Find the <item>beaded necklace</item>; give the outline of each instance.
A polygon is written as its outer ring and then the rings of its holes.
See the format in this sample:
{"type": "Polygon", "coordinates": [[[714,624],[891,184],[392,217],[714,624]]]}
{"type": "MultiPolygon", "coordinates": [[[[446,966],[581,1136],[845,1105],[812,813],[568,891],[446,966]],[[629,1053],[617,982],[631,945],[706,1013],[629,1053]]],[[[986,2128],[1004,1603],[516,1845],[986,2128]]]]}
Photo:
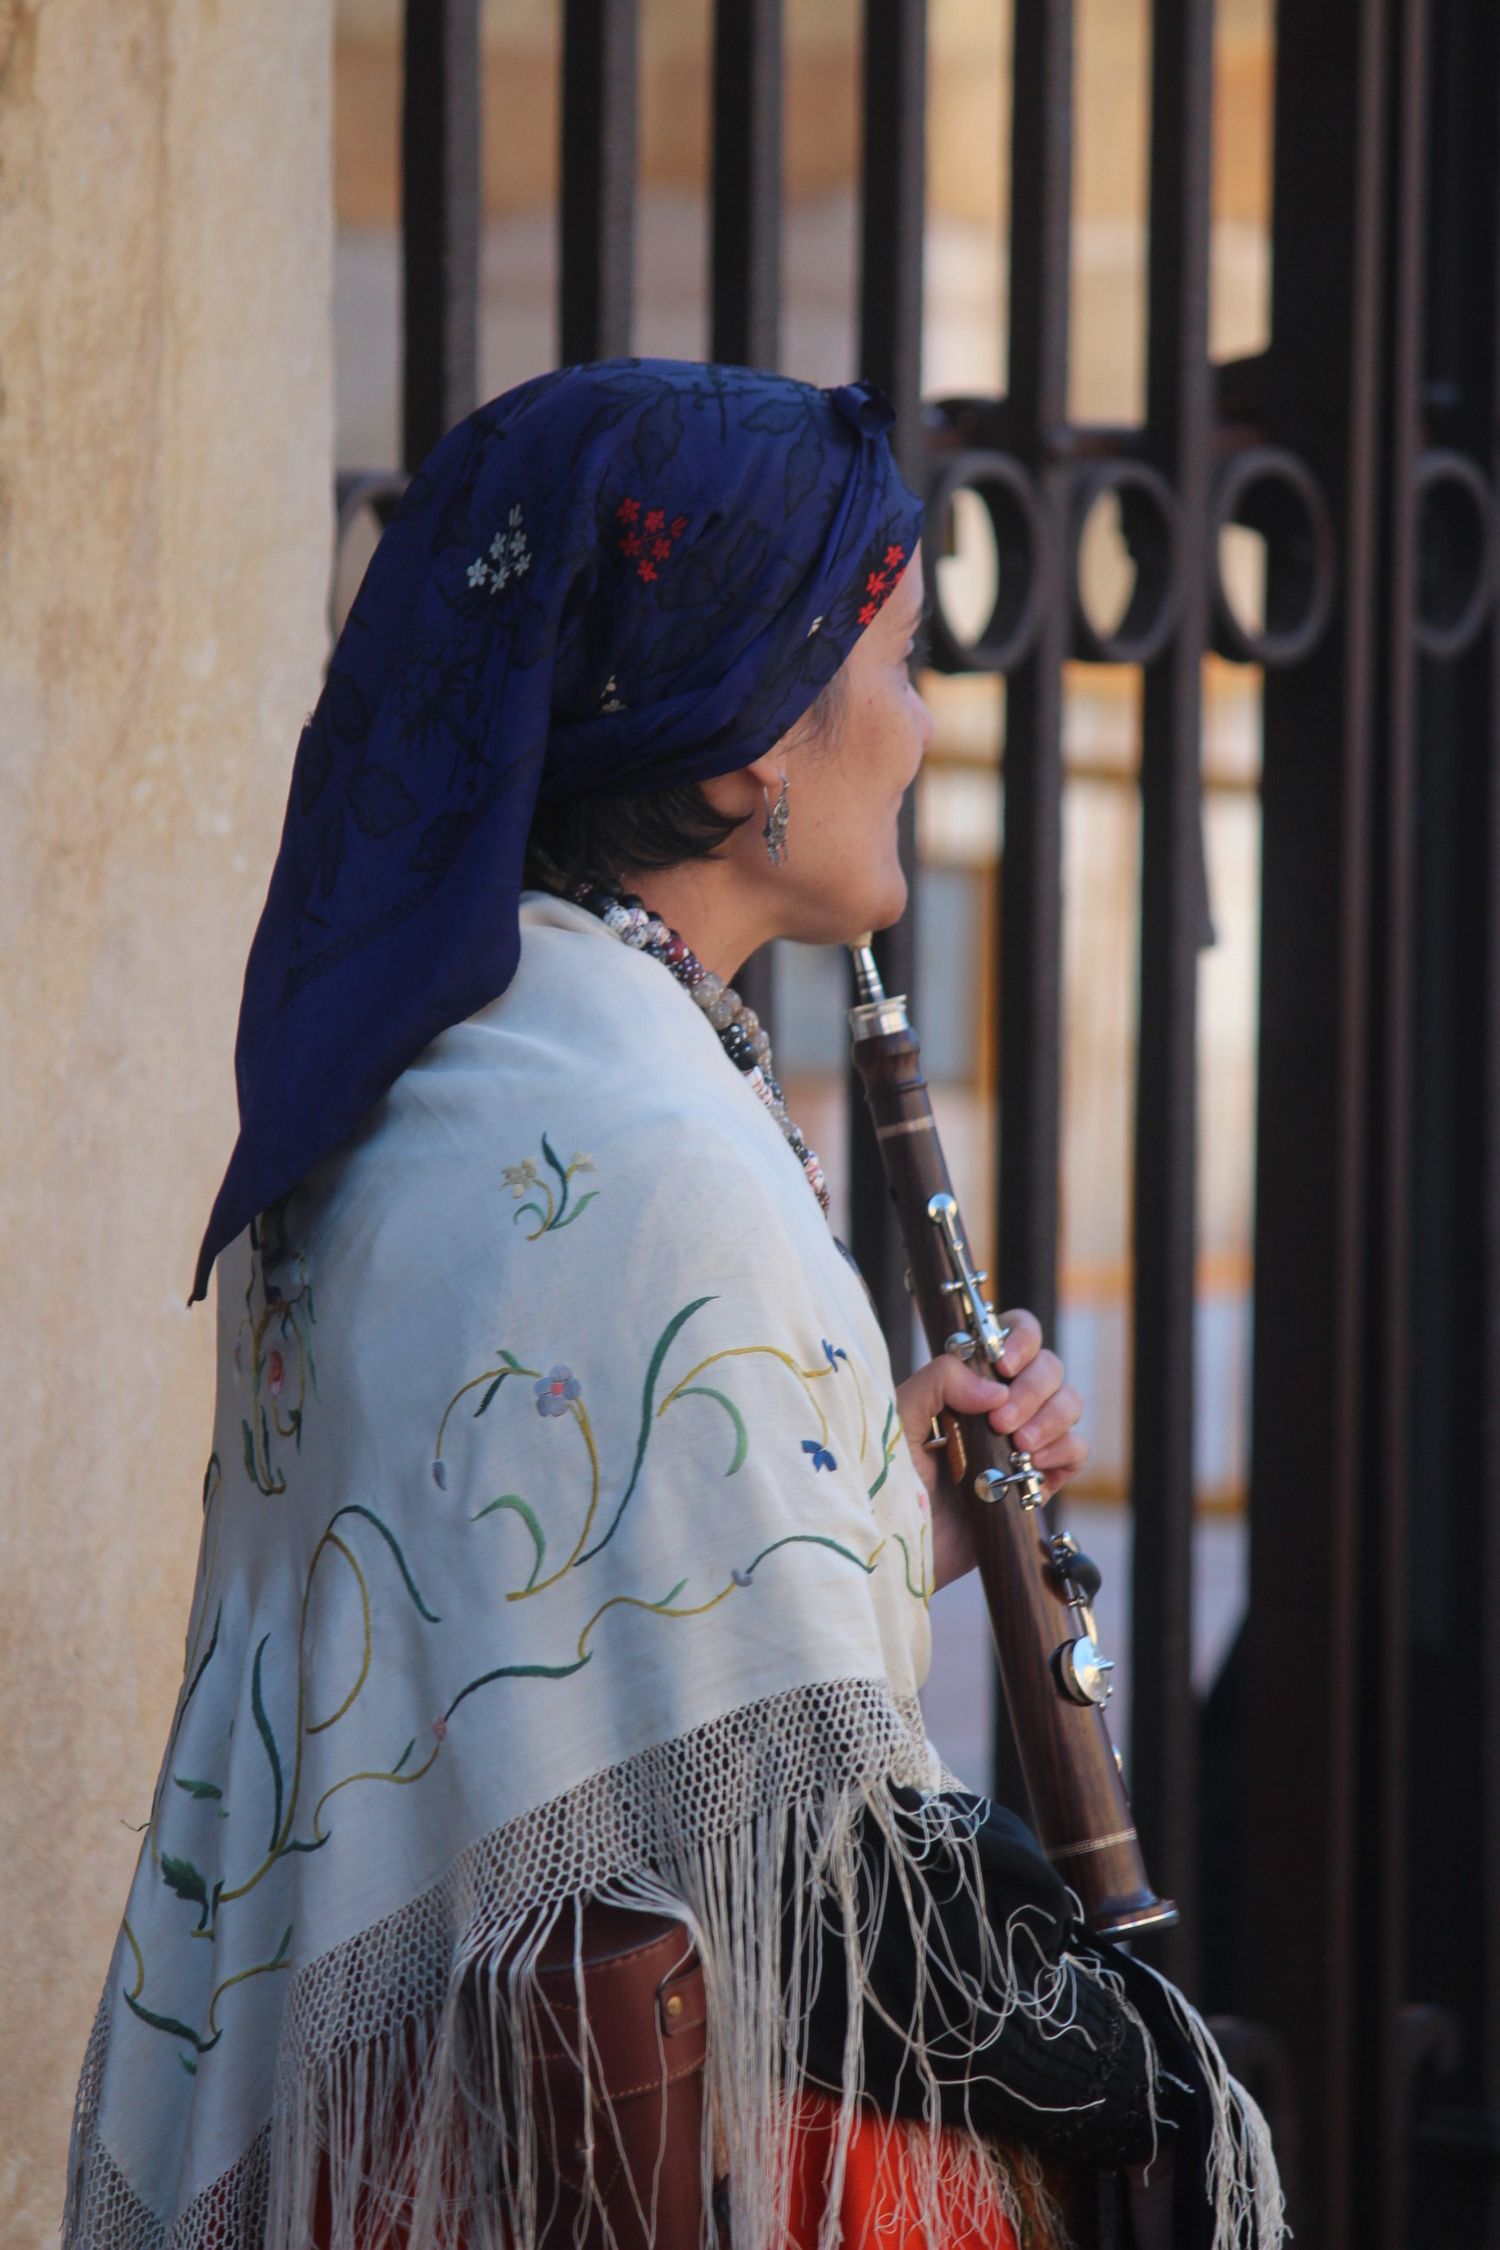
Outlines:
{"type": "Polygon", "coordinates": [[[714,1028],[725,1051],[774,1118],[800,1163],[826,1219],[831,1202],[821,1165],[788,1112],[785,1099],[771,1068],[771,1042],[757,1015],[729,985],[703,965],[681,937],[638,898],[587,880],[578,883],[569,894],[572,900],[597,916],[621,941],[661,962],[694,999],[714,1028]]]}

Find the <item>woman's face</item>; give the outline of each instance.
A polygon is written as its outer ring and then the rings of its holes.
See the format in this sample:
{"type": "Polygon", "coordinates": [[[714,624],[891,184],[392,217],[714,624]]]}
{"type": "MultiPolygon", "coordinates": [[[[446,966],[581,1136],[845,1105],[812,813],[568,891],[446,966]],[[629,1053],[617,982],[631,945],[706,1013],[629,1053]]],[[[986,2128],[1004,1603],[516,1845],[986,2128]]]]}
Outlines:
{"type": "Polygon", "coordinates": [[[902,802],[931,743],[934,722],[912,680],[910,667],[925,602],[920,552],[842,666],[842,697],[832,741],[799,741],[796,728],[766,756],[773,803],[781,771],[788,783],[787,858],[780,868],[767,868],[778,910],[779,933],[812,943],[840,943],[898,920],[908,892],[898,850],[898,819],[902,802]]]}

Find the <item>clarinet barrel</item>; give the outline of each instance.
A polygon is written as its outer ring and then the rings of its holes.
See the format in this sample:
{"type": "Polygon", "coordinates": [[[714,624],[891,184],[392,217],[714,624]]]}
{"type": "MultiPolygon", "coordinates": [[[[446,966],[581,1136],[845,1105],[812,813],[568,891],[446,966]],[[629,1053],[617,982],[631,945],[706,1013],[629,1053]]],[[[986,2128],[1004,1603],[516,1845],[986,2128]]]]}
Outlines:
{"type": "MultiPolygon", "coordinates": [[[[967,1504],[1005,1695],[1037,1835],[1049,1860],[1082,1901],[1086,1925],[1095,1935],[1126,1936],[1175,1922],[1177,1909],[1151,1890],[1105,1714],[1112,1666],[1099,1650],[1091,1607],[1099,1576],[1069,1535],[1049,1527],[1041,1472],[982,1416],[944,1419],[949,1469],[967,1504]]],[[[886,997],[868,944],[852,948],[859,999],[850,1013],[854,1060],[864,1086],[908,1259],[910,1289],[931,1348],[997,1368],[1006,1337],[985,1294],[986,1274],[976,1271],[950,1181],[904,998],[886,997]]]]}

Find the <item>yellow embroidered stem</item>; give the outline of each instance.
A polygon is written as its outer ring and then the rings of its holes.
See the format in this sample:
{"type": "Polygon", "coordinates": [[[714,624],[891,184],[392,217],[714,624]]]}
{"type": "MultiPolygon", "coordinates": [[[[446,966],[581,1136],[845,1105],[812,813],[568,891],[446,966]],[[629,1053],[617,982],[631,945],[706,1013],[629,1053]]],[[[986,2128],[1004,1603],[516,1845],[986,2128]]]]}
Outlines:
{"type": "Polygon", "coordinates": [[[324,1721],[308,1723],[308,1735],[318,1734],[330,1728],[348,1712],[358,1697],[369,1675],[372,1653],[372,1629],[370,1601],[367,1582],[361,1566],[347,1544],[335,1534],[328,1533],[320,1544],[319,1554],[323,1544],[330,1545],[342,1555],[353,1572],[361,1594],[363,1643],[362,1659],[357,1679],[342,1703],[324,1721]]]}

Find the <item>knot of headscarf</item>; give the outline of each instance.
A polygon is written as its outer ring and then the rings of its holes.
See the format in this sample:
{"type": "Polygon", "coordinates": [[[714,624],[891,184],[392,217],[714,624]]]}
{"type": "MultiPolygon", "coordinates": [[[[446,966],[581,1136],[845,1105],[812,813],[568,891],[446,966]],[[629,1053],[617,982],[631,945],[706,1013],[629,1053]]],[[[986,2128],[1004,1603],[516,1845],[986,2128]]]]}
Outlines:
{"type": "Polygon", "coordinates": [[[890,404],[865,383],[829,391],[744,369],[643,359],[576,367],[535,379],[483,407],[446,435],[411,482],[369,565],[296,754],[280,847],[248,962],[236,1046],[240,1133],[205,1234],[192,1296],[202,1297],[217,1252],[328,1155],[427,1043],[505,991],[519,958],[518,906],[528,834],[537,803],[580,791],[648,792],[736,770],[767,750],[806,711],[893,588],[919,540],[921,511],[889,453],[890,404]]]}

